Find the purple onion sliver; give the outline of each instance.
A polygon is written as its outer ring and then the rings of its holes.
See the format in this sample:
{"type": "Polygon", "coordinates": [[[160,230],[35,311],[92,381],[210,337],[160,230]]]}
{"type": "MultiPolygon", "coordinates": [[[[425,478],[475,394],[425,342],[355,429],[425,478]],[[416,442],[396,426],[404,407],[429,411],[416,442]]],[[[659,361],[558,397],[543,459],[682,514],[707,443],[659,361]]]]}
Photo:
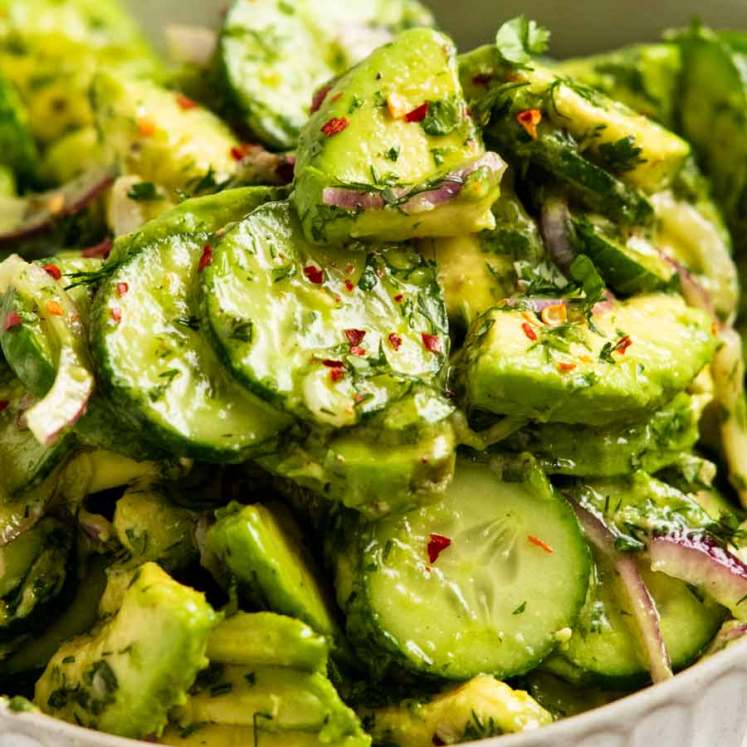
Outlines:
{"type": "Polygon", "coordinates": [[[614,535],[601,519],[573,501],[572,506],[589,541],[610,560],[619,577],[633,615],[646,656],[648,669],[655,684],[673,676],[670,659],[661,631],[659,614],[654,601],[641,575],[634,557],[617,551],[614,535]]]}
{"type": "Polygon", "coordinates": [[[742,621],[747,621],[747,566],[733,554],[703,536],[682,533],[655,537],[649,541],[649,552],[653,569],[702,589],[718,602],[729,609],[733,616],[742,621]]]}
{"type": "Polygon", "coordinates": [[[566,202],[559,198],[549,198],[542,206],[540,222],[541,231],[550,256],[557,266],[562,270],[567,270],[576,256],[571,243],[569,228],[570,215],[566,202]]]}

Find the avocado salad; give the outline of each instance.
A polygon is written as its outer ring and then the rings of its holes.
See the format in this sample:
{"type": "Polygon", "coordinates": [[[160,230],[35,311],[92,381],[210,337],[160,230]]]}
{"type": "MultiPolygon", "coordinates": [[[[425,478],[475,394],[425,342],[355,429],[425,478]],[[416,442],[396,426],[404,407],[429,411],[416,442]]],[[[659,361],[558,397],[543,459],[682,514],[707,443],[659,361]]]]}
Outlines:
{"type": "Polygon", "coordinates": [[[665,32],[661,41],[562,62],[549,56],[549,31],[522,16],[504,21],[490,45],[460,51],[418,0],[234,0],[217,29],[175,25],[165,28],[168,56],[160,58],[116,0],[0,0],[0,694],[0,720],[30,710],[105,733],[183,747],[433,747],[536,729],[646,688],[739,641],[747,632],[747,405],[741,329],[747,317],[738,277],[747,266],[747,35],[698,26],[665,32]]]}

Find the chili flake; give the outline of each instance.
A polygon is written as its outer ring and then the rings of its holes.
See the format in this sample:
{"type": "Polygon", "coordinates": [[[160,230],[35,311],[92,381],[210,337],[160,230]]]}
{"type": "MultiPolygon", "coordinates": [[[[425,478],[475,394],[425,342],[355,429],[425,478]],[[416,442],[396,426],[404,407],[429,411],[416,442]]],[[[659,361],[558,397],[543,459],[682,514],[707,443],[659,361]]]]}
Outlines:
{"type": "Polygon", "coordinates": [[[321,107],[324,101],[332,88],[332,84],[325,84],[319,88],[314,92],[310,109],[310,114],[316,113],[321,107]]]}
{"type": "Polygon", "coordinates": [[[398,350],[402,343],[402,338],[395,333],[390,333],[388,336],[388,340],[391,346],[394,350],[398,350]]]}
{"type": "Polygon", "coordinates": [[[364,330],[354,329],[345,329],[344,333],[351,346],[358,346],[362,342],[365,337],[366,333],[364,330]]]}
{"type": "Polygon", "coordinates": [[[137,121],[137,129],[139,134],[143,137],[149,137],[153,135],[156,130],[156,126],[154,122],[150,119],[146,118],[142,118],[137,121]]]}
{"type": "Polygon", "coordinates": [[[626,351],[633,343],[629,335],[626,335],[620,339],[615,346],[615,350],[622,355],[625,355],[626,351]]]}
{"type": "Polygon", "coordinates": [[[338,382],[344,377],[345,373],[342,368],[335,368],[330,370],[329,374],[330,378],[333,382],[338,382]]]}
{"type": "Polygon", "coordinates": [[[238,145],[231,147],[230,152],[231,155],[234,160],[239,162],[246,158],[256,147],[256,146],[250,143],[241,143],[238,145]]]}
{"type": "Polygon", "coordinates": [[[21,326],[22,322],[20,315],[16,312],[12,311],[6,315],[4,322],[4,330],[7,331],[16,327],[21,326]]]}
{"type": "Polygon", "coordinates": [[[112,307],[110,310],[110,315],[112,319],[115,323],[119,323],[121,321],[122,317],[121,309],[117,307],[112,307]]]}
{"type": "Polygon", "coordinates": [[[400,293],[394,296],[393,299],[396,303],[400,303],[403,301],[404,295],[400,293]]]}
{"type": "Polygon", "coordinates": [[[557,364],[557,370],[562,373],[567,373],[574,370],[577,367],[575,363],[565,362],[561,362],[557,364]]]}
{"type": "Polygon", "coordinates": [[[331,368],[343,368],[345,364],[341,361],[330,359],[325,359],[321,361],[324,366],[331,368]]]}
{"type": "Polygon", "coordinates": [[[201,257],[200,258],[198,266],[198,272],[202,272],[206,268],[212,263],[213,255],[213,251],[211,245],[207,244],[203,248],[201,257]]]}
{"type": "Polygon", "coordinates": [[[55,280],[60,280],[62,276],[61,270],[57,265],[51,263],[43,265],[43,270],[55,280]]]}
{"type": "Polygon", "coordinates": [[[54,300],[50,300],[46,302],[45,307],[48,313],[55,316],[64,316],[64,310],[60,303],[54,300]]]}
{"type": "Polygon", "coordinates": [[[565,304],[561,303],[558,303],[547,306],[541,311],[540,316],[543,322],[544,323],[549,326],[559,326],[563,324],[567,321],[567,309],[565,304]]]}
{"type": "Polygon", "coordinates": [[[328,137],[332,137],[344,131],[349,125],[349,120],[345,117],[337,118],[339,117],[334,117],[327,121],[321,128],[321,132],[328,137]]]}
{"type": "Polygon", "coordinates": [[[528,109],[517,114],[516,120],[530,136],[533,140],[538,138],[537,127],[542,119],[542,112],[538,109],[528,109]]]}
{"type": "Polygon", "coordinates": [[[530,543],[540,548],[549,554],[554,554],[553,548],[545,542],[539,538],[533,535],[528,535],[527,538],[530,543]]]}
{"type": "Polygon", "coordinates": [[[367,354],[366,353],[365,349],[359,346],[352,346],[350,350],[351,354],[352,354],[359,357],[363,357],[367,354]]]}
{"type": "Polygon", "coordinates": [[[346,279],[344,283],[345,287],[348,292],[353,292],[355,286],[354,285],[352,281],[348,279],[346,279]]]}
{"type": "Polygon", "coordinates": [[[421,336],[424,346],[429,352],[434,353],[441,353],[441,342],[438,336],[426,333],[422,333],[421,336]]]}
{"type": "Polygon", "coordinates": [[[182,110],[187,111],[192,109],[197,108],[198,104],[192,99],[184,94],[178,93],[176,96],[176,100],[178,105],[182,110]]]}
{"type": "Polygon", "coordinates": [[[126,295],[129,289],[128,282],[119,282],[116,286],[116,292],[119,297],[126,295]]]}
{"type": "Polygon", "coordinates": [[[9,407],[10,403],[8,400],[0,400],[0,413],[3,412],[9,407]]]}
{"type": "Polygon", "coordinates": [[[404,115],[405,121],[409,123],[418,123],[423,121],[428,114],[429,106],[429,102],[426,102],[404,115]]]}
{"type": "Polygon", "coordinates": [[[532,341],[536,341],[538,339],[535,331],[528,322],[523,322],[521,326],[524,333],[527,338],[532,341]]]}
{"type": "Polygon", "coordinates": [[[98,244],[84,249],[81,251],[81,255],[86,258],[96,258],[107,259],[110,253],[114,242],[110,239],[106,239],[98,244]]]}
{"type": "Polygon", "coordinates": [[[303,268],[303,272],[305,276],[311,283],[319,285],[323,284],[324,277],[324,273],[322,269],[313,265],[309,265],[303,268]]]}
{"type": "Polygon", "coordinates": [[[434,533],[430,533],[427,550],[430,565],[435,563],[442,552],[452,544],[452,540],[445,536],[434,533]]]}

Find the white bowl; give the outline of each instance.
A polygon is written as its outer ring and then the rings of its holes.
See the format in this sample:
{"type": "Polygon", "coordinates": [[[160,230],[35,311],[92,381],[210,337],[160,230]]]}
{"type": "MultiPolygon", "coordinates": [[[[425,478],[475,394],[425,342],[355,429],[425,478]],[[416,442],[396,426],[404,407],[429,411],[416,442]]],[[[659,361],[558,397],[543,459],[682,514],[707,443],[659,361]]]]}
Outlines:
{"type": "MultiPolygon", "coordinates": [[[[741,747],[747,730],[747,640],[697,664],[665,683],[650,687],[614,703],[533,732],[491,739],[478,743],[485,747],[741,747]]],[[[699,0],[585,0],[503,0],[431,0],[443,27],[465,46],[489,40],[500,19],[520,13],[536,18],[554,30],[557,42],[552,48],[559,54],[585,53],[647,38],[655,39],[660,29],[685,24],[696,15],[714,26],[747,28],[747,2],[743,0],[710,0],[706,6],[699,0]]],[[[0,704],[0,747],[131,747],[148,744],[97,733],[43,716],[29,713],[13,714],[0,704]]],[[[225,4],[224,0],[193,2],[177,0],[130,0],[130,5],[157,42],[164,22],[214,22],[225,4]]]]}

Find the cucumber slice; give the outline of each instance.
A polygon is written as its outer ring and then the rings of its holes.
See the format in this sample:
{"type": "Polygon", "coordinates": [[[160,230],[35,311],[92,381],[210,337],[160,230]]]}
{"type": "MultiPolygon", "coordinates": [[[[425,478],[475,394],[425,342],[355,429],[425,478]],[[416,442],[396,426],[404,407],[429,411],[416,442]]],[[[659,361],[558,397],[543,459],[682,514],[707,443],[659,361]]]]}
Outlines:
{"type": "Polygon", "coordinates": [[[329,645],[326,639],[298,619],[269,612],[246,613],[239,612],[220,623],[212,632],[208,641],[207,656],[211,662],[249,667],[287,667],[304,671],[326,672],[329,645]]]}
{"type": "Polygon", "coordinates": [[[676,268],[643,236],[633,234],[628,237],[614,237],[610,226],[604,226],[603,222],[581,217],[572,221],[579,241],[579,249],[591,258],[610,288],[623,295],[656,291],[668,286],[676,276],[676,268]]]}
{"type": "Polygon", "coordinates": [[[414,388],[412,392],[361,425],[340,431],[314,429],[304,441],[284,443],[276,453],[258,459],[260,465],[269,472],[292,482],[291,493],[298,484],[329,500],[336,501],[373,519],[391,513],[409,510],[438,497],[453,476],[458,436],[452,420],[453,404],[428,388],[414,388]]]}
{"type": "Polygon", "coordinates": [[[268,203],[224,235],[214,249],[212,264],[202,273],[206,327],[232,373],[256,395],[300,417],[321,425],[350,426],[402,396],[416,379],[434,384],[448,357],[448,336],[446,316],[434,270],[410,247],[392,246],[364,252],[313,247],[305,241],[298,221],[289,203],[268,203]]]}
{"type": "Polygon", "coordinates": [[[235,503],[215,513],[219,521],[207,533],[207,547],[209,552],[231,576],[237,580],[242,591],[260,607],[299,618],[323,635],[334,636],[338,629],[331,606],[319,581],[317,572],[308,559],[308,553],[303,550],[301,533],[291,516],[279,503],[271,506],[256,505],[244,506],[235,503]]]}
{"type": "Polygon", "coordinates": [[[694,398],[685,393],[680,393],[668,404],[642,421],[618,426],[593,428],[550,423],[529,425],[503,443],[502,447],[517,451],[528,451],[536,456],[547,473],[552,474],[594,477],[603,477],[628,474],[638,469],[653,473],[675,462],[683,452],[692,451],[699,437],[698,424],[703,407],[702,398],[694,398]]]}
{"type": "Polygon", "coordinates": [[[474,409],[544,421],[603,426],[643,419],[689,385],[714,355],[716,344],[710,316],[698,309],[688,308],[680,296],[661,294],[640,295],[613,306],[609,311],[598,310],[590,320],[571,321],[558,326],[545,325],[529,312],[509,307],[495,308],[475,321],[468,336],[463,354],[458,363],[458,380],[466,406],[474,409]]]}
{"type": "Polygon", "coordinates": [[[149,432],[152,441],[177,454],[209,461],[240,462],[264,449],[288,424],[288,420],[248,393],[229,377],[199,330],[198,309],[200,267],[211,233],[222,227],[231,211],[237,220],[276,193],[271,189],[245,188],[182,204],[173,215],[166,214],[144,228],[143,235],[123,242],[113,260],[112,273],[100,287],[92,313],[91,332],[92,348],[103,383],[122,420],[149,432]],[[167,228],[173,219],[173,233],[167,228]]]}
{"type": "Polygon", "coordinates": [[[681,36],[679,40],[683,59],[680,108],[681,127],[684,135],[693,145],[705,174],[712,180],[715,196],[723,211],[739,249],[744,247],[747,224],[744,208],[747,191],[747,141],[744,137],[744,124],[747,117],[747,57],[741,52],[733,50],[714,33],[699,27],[681,36]]]}
{"type": "MultiPolygon", "coordinates": [[[[582,611],[572,637],[560,650],[559,656],[577,668],[582,682],[597,683],[616,689],[627,689],[639,686],[650,679],[630,626],[631,614],[621,602],[621,597],[615,591],[614,572],[602,558],[597,557],[595,581],[591,588],[589,599],[582,611]]],[[[654,573],[647,569],[641,569],[642,576],[655,602],[661,618],[660,627],[674,669],[683,669],[693,662],[704,650],[717,632],[726,615],[726,611],[711,601],[702,599],[685,584],[660,573],[654,573]]]]}
{"type": "Polygon", "coordinates": [[[505,678],[533,669],[556,645],[559,632],[573,626],[586,595],[590,563],[589,552],[571,509],[553,490],[531,462],[522,460],[512,470],[497,463],[492,466],[459,461],[455,478],[440,503],[370,525],[361,525],[340,554],[337,573],[338,598],[347,614],[347,631],[352,642],[374,671],[381,672],[391,665],[448,679],[466,679],[483,672],[505,678]]]}

